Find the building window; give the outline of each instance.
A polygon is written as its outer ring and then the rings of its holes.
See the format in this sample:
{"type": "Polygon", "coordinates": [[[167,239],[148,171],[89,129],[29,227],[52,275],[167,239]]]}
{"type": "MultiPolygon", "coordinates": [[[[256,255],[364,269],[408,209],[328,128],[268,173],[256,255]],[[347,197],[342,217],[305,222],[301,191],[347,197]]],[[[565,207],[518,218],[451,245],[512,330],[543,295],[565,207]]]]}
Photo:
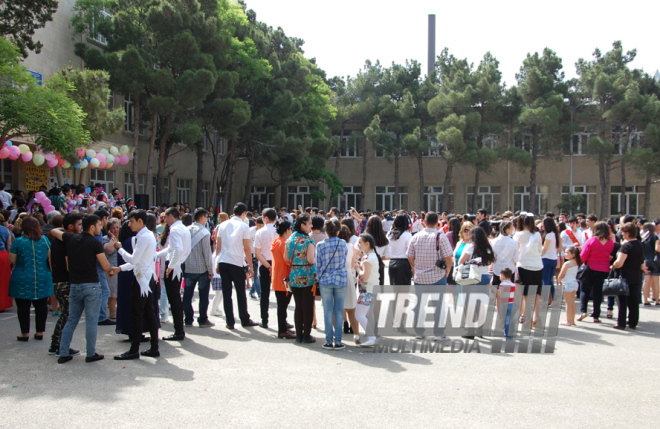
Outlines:
{"type": "Polygon", "coordinates": [[[90,181],[92,185],[101,184],[106,192],[109,193],[114,187],[114,171],[108,170],[90,169],[90,181]]]}
{"type": "Polygon", "coordinates": [[[338,196],[338,207],[340,211],[348,211],[352,206],[358,210],[362,209],[362,201],[361,197],[362,191],[362,186],[345,186],[343,189],[344,193],[338,196]]]}
{"type": "Polygon", "coordinates": [[[12,161],[9,159],[0,160],[0,169],[1,167],[0,176],[0,181],[4,181],[6,185],[6,190],[8,191],[12,189],[12,161]]]}
{"type": "MultiPolygon", "coordinates": [[[[586,214],[595,212],[596,208],[596,186],[587,186],[580,185],[576,186],[573,186],[573,195],[581,195],[584,197],[584,201],[577,207],[575,211],[578,212],[586,213],[586,214]]],[[[562,195],[568,195],[570,187],[568,186],[562,186],[562,195]]]]}
{"type": "MultiPolygon", "coordinates": [[[[530,186],[513,186],[513,205],[514,211],[526,211],[531,210],[530,195],[530,186]]],[[[536,189],[536,208],[537,214],[540,214],[548,212],[548,198],[549,186],[537,186],[536,189]]]]}
{"type": "Polygon", "coordinates": [[[288,186],[288,197],[287,201],[288,207],[286,207],[290,210],[296,209],[300,204],[303,208],[311,206],[318,206],[318,200],[312,198],[311,193],[318,190],[318,187],[302,186],[288,186]]]}
{"type": "Polygon", "coordinates": [[[210,203],[210,182],[202,182],[201,187],[202,185],[201,198],[202,196],[201,207],[206,208],[208,208],[210,203]]]}
{"type": "Polygon", "coordinates": [[[532,149],[532,138],[531,134],[517,134],[514,139],[514,141],[515,147],[531,153],[532,149]]]}
{"type": "MultiPolygon", "coordinates": [[[[90,39],[91,39],[103,45],[107,45],[107,39],[103,35],[99,34],[95,27],[96,27],[95,23],[96,19],[93,19],[90,29],[90,39]]],[[[112,17],[112,14],[105,10],[105,6],[101,8],[100,13],[102,19],[107,19],[112,17]]]]}
{"type": "Polygon", "coordinates": [[[395,186],[376,186],[376,210],[384,210],[389,211],[401,209],[406,209],[408,205],[408,198],[407,187],[399,187],[399,200],[395,201],[395,186]]]}
{"type": "Polygon", "coordinates": [[[643,213],[643,205],[646,188],[643,186],[634,186],[626,187],[625,199],[622,194],[622,186],[612,186],[611,189],[611,208],[610,206],[611,215],[616,215],[620,212],[627,215],[638,216],[643,213]]]}
{"type": "Polygon", "coordinates": [[[449,211],[452,206],[453,208],[454,200],[454,196],[453,187],[450,187],[449,194],[449,207],[442,207],[443,195],[444,186],[437,187],[433,187],[425,186],[425,190],[424,192],[427,204],[428,210],[433,211],[440,213],[443,211],[449,211]]]}
{"type": "Polygon", "coordinates": [[[275,196],[275,190],[273,187],[259,186],[253,186],[250,199],[250,209],[256,208],[259,213],[265,208],[274,206],[275,196]]]}
{"type": "MultiPolygon", "coordinates": [[[[573,143],[573,155],[578,156],[587,155],[588,153],[587,148],[588,142],[591,137],[595,137],[597,134],[590,133],[585,131],[575,133],[572,135],[573,143]]],[[[564,155],[571,155],[571,149],[570,140],[564,141],[564,155]]]]}
{"type": "MultiPolygon", "coordinates": [[[[341,138],[340,157],[358,157],[358,145],[356,140],[351,141],[351,135],[345,135],[341,138]]],[[[336,153],[332,156],[336,157],[336,153]]]]}
{"type": "Polygon", "coordinates": [[[107,109],[111,111],[114,110],[114,99],[115,101],[114,95],[114,91],[110,91],[108,98],[107,109]]]}
{"type": "Polygon", "coordinates": [[[643,134],[643,131],[638,131],[634,129],[630,130],[629,132],[621,127],[619,126],[613,128],[612,133],[612,143],[614,147],[614,153],[620,155],[624,155],[624,148],[640,147],[643,134]]]}
{"type": "Polygon", "coordinates": [[[181,204],[190,203],[190,196],[192,184],[192,180],[184,179],[177,179],[177,202],[181,204]]]}
{"type": "MultiPolygon", "coordinates": [[[[157,191],[158,182],[157,181],[157,176],[153,176],[152,181],[152,187],[153,201],[157,204],[169,203],[169,201],[163,201],[159,201],[160,195],[157,191]]],[[[163,187],[168,200],[169,200],[169,193],[170,189],[169,182],[169,177],[163,177],[164,186],[163,187]]]]}
{"type": "Polygon", "coordinates": [[[428,153],[423,156],[434,157],[440,157],[442,156],[442,152],[446,144],[442,143],[438,143],[438,142],[431,139],[429,143],[429,146],[428,153]]]}
{"type": "Polygon", "coordinates": [[[222,138],[216,130],[214,133],[214,149],[215,153],[219,155],[223,155],[225,154],[226,142],[223,136],[222,138]]]}
{"type": "Polygon", "coordinates": [[[488,134],[483,137],[482,142],[482,146],[485,148],[493,149],[494,150],[500,148],[501,144],[501,139],[500,135],[496,134],[488,134]]]}
{"type": "Polygon", "coordinates": [[[135,194],[132,173],[125,173],[125,177],[124,184],[125,184],[124,195],[125,199],[133,199],[135,198],[135,194]]]}
{"type": "Polygon", "coordinates": [[[475,186],[469,186],[467,192],[467,205],[469,213],[476,213],[477,209],[484,208],[490,213],[495,213],[500,211],[501,190],[501,186],[480,186],[476,200],[476,207],[473,205],[472,198],[475,192],[475,186]]]}
{"type": "MultiPolygon", "coordinates": [[[[134,121],[134,114],[135,108],[134,103],[129,96],[125,98],[125,111],[126,115],[125,122],[125,132],[133,132],[135,124],[134,121]]],[[[143,125],[140,121],[138,131],[139,135],[143,135],[144,133],[143,125]]]]}

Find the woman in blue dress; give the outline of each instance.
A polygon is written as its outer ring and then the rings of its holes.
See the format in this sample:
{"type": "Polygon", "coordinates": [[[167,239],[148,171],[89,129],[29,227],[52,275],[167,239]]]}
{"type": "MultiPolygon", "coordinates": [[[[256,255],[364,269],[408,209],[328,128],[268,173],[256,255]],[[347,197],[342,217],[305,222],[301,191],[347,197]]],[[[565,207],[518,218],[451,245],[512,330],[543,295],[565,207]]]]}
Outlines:
{"type": "Polygon", "coordinates": [[[34,338],[38,340],[43,340],[43,334],[45,330],[47,314],[47,299],[54,294],[52,275],[50,268],[50,244],[42,232],[39,222],[31,216],[27,216],[23,219],[22,228],[22,236],[13,241],[9,253],[9,261],[15,264],[15,268],[11,275],[9,289],[9,296],[14,298],[17,308],[17,313],[22,334],[16,338],[20,341],[28,341],[30,330],[30,309],[33,305],[35,309],[36,331],[34,338]]]}

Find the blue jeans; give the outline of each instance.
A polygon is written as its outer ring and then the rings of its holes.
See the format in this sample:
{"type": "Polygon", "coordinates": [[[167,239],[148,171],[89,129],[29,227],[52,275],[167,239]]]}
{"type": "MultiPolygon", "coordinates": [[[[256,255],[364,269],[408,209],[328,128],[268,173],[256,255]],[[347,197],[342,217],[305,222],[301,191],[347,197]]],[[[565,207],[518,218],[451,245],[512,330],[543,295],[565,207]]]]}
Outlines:
{"type": "Polygon", "coordinates": [[[508,303],[507,310],[507,312],[505,322],[504,334],[506,338],[513,338],[513,336],[508,334],[509,329],[511,314],[513,303],[508,303]]]}
{"type": "Polygon", "coordinates": [[[198,323],[203,323],[208,321],[207,310],[208,310],[209,298],[210,280],[207,272],[199,274],[189,273],[184,274],[185,283],[182,303],[185,317],[184,321],[186,325],[191,325],[194,320],[194,311],[192,305],[192,300],[194,293],[195,286],[199,283],[199,312],[198,323]]]}
{"type": "Polygon", "coordinates": [[[542,258],[543,266],[543,285],[551,285],[551,295],[554,299],[554,292],[555,290],[553,282],[554,273],[557,266],[557,260],[554,260],[546,258],[542,258]]]}
{"type": "Polygon", "coordinates": [[[99,317],[98,322],[108,319],[108,316],[106,311],[107,307],[108,299],[110,295],[110,291],[106,275],[102,268],[97,264],[97,272],[99,279],[101,290],[101,295],[99,317]]]}
{"type": "Polygon", "coordinates": [[[249,291],[250,295],[256,292],[257,296],[261,298],[261,287],[259,274],[258,269],[258,262],[257,258],[253,257],[253,267],[254,275],[252,285],[249,291]]]}
{"type": "Polygon", "coordinates": [[[342,334],[344,302],[347,290],[346,285],[342,286],[334,284],[321,284],[320,289],[324,313],[324,321],[327,344],[333,344],[333,335],[334,337],[334,344],[340,344],[342,340],[342,334]],[[334,327],[333,324],[333,315],[334,317],[334,327]]]}
{"type": "MultiPolygon", "coordinates": [[[[445,276],[436,282],[429,285],[447,285],[447,277],[445,276]]],[[[424,285],[426,284],[415,283],[415,285],[424,285]]]]}
{"type": "Polygon", "coordinates": [[[97,334],[97,324],[102,293],[101,292],[101,285],[98,283],[83,283],[81,284],[71,284],[69,296],[69,315],[66,323],[63,329],[60,344],[60,357],[64,357],[68,356],[73,334],[77,326],[82,315],[84,309],[85,313],[87,357],[93,357],[96,353],[95,349],[97,334]]]}

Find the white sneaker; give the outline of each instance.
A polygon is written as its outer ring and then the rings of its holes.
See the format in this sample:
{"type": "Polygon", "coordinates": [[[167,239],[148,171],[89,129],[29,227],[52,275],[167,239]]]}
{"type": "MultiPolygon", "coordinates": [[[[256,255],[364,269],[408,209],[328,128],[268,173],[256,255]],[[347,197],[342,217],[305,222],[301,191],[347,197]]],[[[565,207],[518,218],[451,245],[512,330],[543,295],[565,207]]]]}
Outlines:
{"type": "Polygon", "coordinates": [[[161,319],[160,321],[162,324],[169,323],[169,318],[164,318],[166,319],[161,319]]]}
{"type": "Polygon", "coordinates": [[[360,340],[360,336],[359,335],[355,335],[353,336],[354,342],[355,344],[359,344],[360,340]]]}
{"type": "Polygon", "coordinates": [[[359,347],[373,347],[376,342],[376,337],[368,337],[366,341],[362,343],[359,344],[359,347]]]}
{"type": "Polygon", "coordinates": [[[418,339],[423,339],[424,337],[420,335],[416,335],[415,338],[418,339]]]}
{"type": "Polygon", "coordinates": [[[218,310],[212,312],[213,316],[220,317],[224,316],[223,315],[222,311],[218,310]]]}

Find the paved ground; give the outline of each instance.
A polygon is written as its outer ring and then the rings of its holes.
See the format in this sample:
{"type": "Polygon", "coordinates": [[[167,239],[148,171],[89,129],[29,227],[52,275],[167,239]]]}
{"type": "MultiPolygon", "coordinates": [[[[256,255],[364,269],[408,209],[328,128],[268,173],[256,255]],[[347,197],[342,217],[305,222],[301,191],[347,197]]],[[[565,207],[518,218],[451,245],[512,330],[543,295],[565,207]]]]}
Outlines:
{"type": "MultiPolygon", "coordinates": [[[[180,343],[161,342],[162,358],[124,362],[112,361],[112,356],[127,350],[128,344],[108,326],[99,327],[98,351],[106,355],[106,360],[88,365],[80,355],[66,365],[58,365],[54,356],[47,355],[48,341],[17,343],[18,323],[13,309],[0,314],[0,427],[120,427],[124,426],[143,427],[342,427],[657,427],[660,337],[660,307],[643,307],[638,330],[621,332],[612,329],[613,320],[604,318],[602,325],[580,322],[578,327],[560,329],[555,354],[378,354],[351,346],[340,352],[322,350],[323,331],[316,331],[317,344],[301,345],[275,338],[276,330],[258,328],[227,330],[223,319],[212,317],[217,326],[209,329],[188,328],[186,340],[180,343]]],[[[76,331],[72,347],[85,350],[83,322],[76,331]]],[[[249,309],[253,319],[258,320],[258,303],[249,299],[249,309]]],[[[49,315],[47,331],[52,332],[56,318],[49,315]]],[[[172,324],[165,324],[161,335],[171,333],[172,324]]],[[[319,301],[317,308],[321,326],[322,313],[319,301]]],[[[271,320],[275,317],[274,301],[271,305],[271,320]]]]}

